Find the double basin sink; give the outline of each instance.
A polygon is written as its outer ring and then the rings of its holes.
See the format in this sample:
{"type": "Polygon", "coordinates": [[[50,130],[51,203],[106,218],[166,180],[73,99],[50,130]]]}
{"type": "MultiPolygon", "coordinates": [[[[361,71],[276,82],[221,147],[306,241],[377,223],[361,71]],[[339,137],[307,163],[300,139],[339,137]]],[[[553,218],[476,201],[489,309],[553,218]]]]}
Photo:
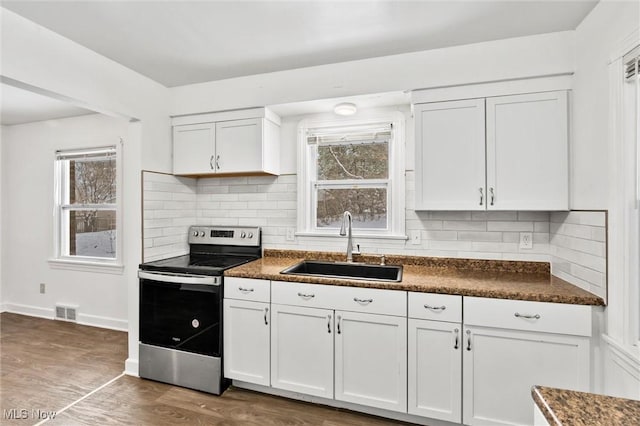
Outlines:
{"type": "Polygon", "coordinates": [[[344,279],[357,280],[400,282],[402,279],[402,266],[390,265],[381,265],[357,263],[345,262],[334,262],[305,260],[294,265],[280,272],[281,274],[290,275],[297,275],[344,279]]]}

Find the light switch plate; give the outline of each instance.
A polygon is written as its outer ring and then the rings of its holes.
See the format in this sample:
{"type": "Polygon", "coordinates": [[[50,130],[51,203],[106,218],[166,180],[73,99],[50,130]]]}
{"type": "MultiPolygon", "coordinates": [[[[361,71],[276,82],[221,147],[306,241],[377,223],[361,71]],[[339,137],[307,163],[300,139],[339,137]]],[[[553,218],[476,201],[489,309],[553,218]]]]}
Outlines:
{"type": "Polygon", "coordinates": [[[286,241],[295,241],[295,228],[294,228],[291,227],[286,229],[286,241]]]}
{"type": "Polygon", "coordinates": [[[411,244],[416,245],[420,245],[421,243],[421,234],[420,230],[412,230],[410,236],[411,240],[411,244]]]}

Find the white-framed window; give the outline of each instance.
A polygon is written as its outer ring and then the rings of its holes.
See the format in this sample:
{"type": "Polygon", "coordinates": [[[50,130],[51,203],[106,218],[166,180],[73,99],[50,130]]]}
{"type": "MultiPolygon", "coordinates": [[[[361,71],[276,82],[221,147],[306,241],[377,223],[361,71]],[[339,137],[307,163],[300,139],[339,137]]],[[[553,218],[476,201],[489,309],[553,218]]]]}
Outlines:
{"type": "Polygon", "coordinates": [[[630,288],[628,289],[629,311],[633,326],[629,328],[636,346],[640,349],[640,45],[623,57],[624,75],[624,83],[622,93],[622,136],[624,155],[629,157],[625,168],[630,183],[624,195],[626,199],[624,203],[629,207],[625,209],[627,235],[626,250],[626,257],[628,257],[628,265],[626,273],[630,288]]]}
{"type": "Polygon", "coordinates": [[[119,166],[117,146],[104,147],[75,150],[61,150],[56,152],[55,163],[55,211],[54,260],[61,261],[107,265],[117,265],[121,257],[120,250],[119,233],[121,221],[119,207],[119,166]]]}
{"type": "Polygon", "coordinates": [[[348,211],[352,214],[354,234],[362,236],[388,238],[406,238],[404,230],[404,117],[400,112],[362,120],[315,121],[305,120],[299,125],[298,216],[298,233],[304,235],[338,235],[344,212],[348,211]]]}

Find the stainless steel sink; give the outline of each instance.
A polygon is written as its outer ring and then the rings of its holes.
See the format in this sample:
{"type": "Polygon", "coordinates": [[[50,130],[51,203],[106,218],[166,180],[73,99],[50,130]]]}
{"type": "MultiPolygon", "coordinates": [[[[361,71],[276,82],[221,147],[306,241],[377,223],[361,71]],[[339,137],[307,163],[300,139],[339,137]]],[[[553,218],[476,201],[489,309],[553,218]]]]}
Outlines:
{"type": "Polygon", "coordinates": [[[370,264],[337,262],[315,261],[305,260],[280,272],[281,274],[326,277],[359,280],[399,282],[402,280],[402,266],[388,265],[376,265],[370,264]]]}

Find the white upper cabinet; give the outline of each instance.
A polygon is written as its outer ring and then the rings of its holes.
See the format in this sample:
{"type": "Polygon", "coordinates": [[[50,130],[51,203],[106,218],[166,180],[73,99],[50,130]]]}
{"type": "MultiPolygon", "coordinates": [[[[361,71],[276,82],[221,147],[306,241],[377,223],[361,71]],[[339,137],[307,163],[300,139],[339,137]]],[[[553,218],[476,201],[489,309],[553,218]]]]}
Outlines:
{"type": "Polygon", "coordinates": [[[263,107],[251,110],[197,115],[173,118],[173,157],[174,175],[224,175],[279,174],[280,148],[280,119],[263,107]]]}
{"type": "Polygon", "coordinates": [[[414,111],[416,123],[416,181],[421,189],[416,191],[416,210],[484,210],[485,164],[485,105],[484,98],[460,101],[444,102],[416,105],[414,111]]]}
{"type": "Polygon", "coordinates": [[[568,210],[568,124],[567,93],[563,91],[552,92],[490,98],[486,100],[487,112],[487,185],[490,191],[488,208],[500,210],[568,210]]]}
{"type": "Polygon", "coordinates": [[[215,149],[215,125],[212,123],[201,123],[191,125],[175,126],[173,129],[173,139],[174,143],[173,158],[173,168],[174,174],[190,174],[211,173],[212,169],[213,160],[212,156],[215,149]]]}
{"type": "Polygon", "coordinates": [[[550,91],[550,92],[494,97],[457,101],[416,104],[414,108],[416,124],[416,210],[568,210],[568,112],[566,91],[550,91]]]}

